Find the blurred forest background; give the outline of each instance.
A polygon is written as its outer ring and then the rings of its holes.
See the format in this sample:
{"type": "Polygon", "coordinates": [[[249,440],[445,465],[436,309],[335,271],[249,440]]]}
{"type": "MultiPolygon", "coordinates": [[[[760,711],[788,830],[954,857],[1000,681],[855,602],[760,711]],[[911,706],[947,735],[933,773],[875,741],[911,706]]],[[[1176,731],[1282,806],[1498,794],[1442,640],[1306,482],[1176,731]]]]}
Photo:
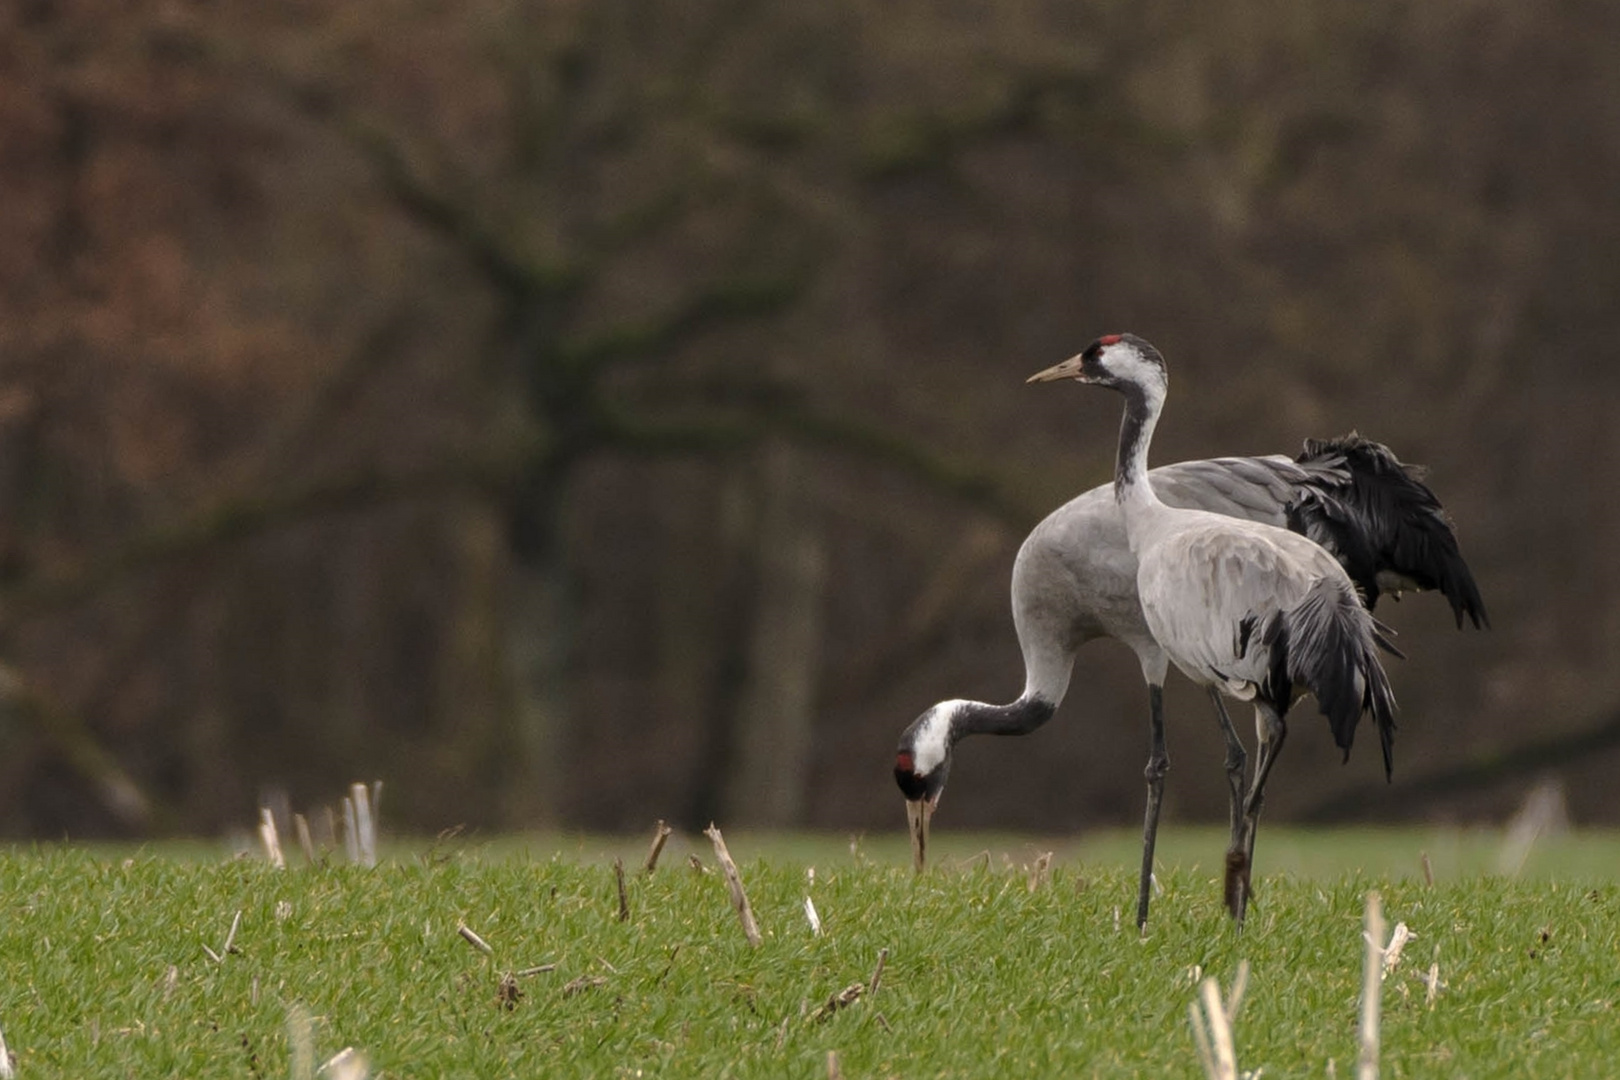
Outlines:
{"type": "MultiPolygon", "coordinates": [[[[1395,0],[822,2],[563,0],[20,0],[0,6],[0,834],[41,837],[207,833],[252,822],[257,799],[280,789],[299,807],[381,776],[391,827],[645,829],[652,820],[896,830],[903,819],[889,770],[899,729],[940,698],[1012,699],[1023,682],[1006,596],[1016,546],[1044,512],[1110,475],[1119,403],[1106,395],[1022,383],[1102,332],[1133,329],[1165,350],[1175,381],[1155,460],[1280,451],[1355,428],[1429,468],[1490,607],[1494,630],[1458,632],[1437,596],[1379,607],[1411,659],[1390,664],[1402,711],[1393,787],[1366,745],[1343,767],[1314,713],[1301,710],[1267,807],[1280,820],[1493,819],[1549,772],[1563,779],[1578,823],[1620,821],[1611,778],[1620,762],[1620,442],[1613,419],[1620,400],[1620,7],[1600,0],[1395,0]]],[[[954,772],[948,826],[1065,830],[1140,820],[1146,696],[1130,653],[1107,641],[1086,647],[1058,718],[1031,738],[967,743],[954,772]]],[[[1221,745],[1206,700],[1178,676],[1170,686],[1171,820],[1222,820],[1221,745]]]]}

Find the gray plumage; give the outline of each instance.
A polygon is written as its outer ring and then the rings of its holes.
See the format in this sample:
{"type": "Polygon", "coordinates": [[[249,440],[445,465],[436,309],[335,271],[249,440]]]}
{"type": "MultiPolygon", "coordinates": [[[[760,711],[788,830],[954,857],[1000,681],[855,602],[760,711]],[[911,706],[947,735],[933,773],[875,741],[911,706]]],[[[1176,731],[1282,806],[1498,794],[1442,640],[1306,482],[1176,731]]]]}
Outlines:
{"type": "MultiPolygon", "coordinates": [[[[1012,574],[1013,615],[1032,691],[1052,693],[1061,701],[1076,650],[1097,637],[1111,637],[1133,648],[1148,682],[1161,685],[1169,661],[1146,624],[1137,590],[1137,561],[1127,540],[1124,518],[1110,484],[1088,490],[1052,512],[1032,530],[1019,550],[1012,574]]],[[[1230,457],[1185,462],[1153,469],[1149,475],[1156,493],[1167,505],[1286,527],[1289,507],[1314,478],[1308,469],[1281,455],[1254,458],[1230,457]]]]}
{"type": "MultiPolygon", "coordinates": [[[[1132,647],[1148,684],[1161,686],[1169,660],[1147,624],[1138,593],[1138,569],[1112,483],[1090,489],[1056,509],[1031,531],[1017,554],[1012,576],[1012,610],[1027,673],[1026,694],[1041,694],[1056,703],[1065,695],[1075,654],[1088,640],[1111,637],[1132,647]]],[[[1318,543],[1353,531],[1364,518],[1354,503],[1335,494],[1352,486],[1352,476],[1339,456],[1325,467],[1315,458],[1320,447],[1350,442],[1371,447],[1399,464],[1386,447],[1350,436],[1342,440],[1310,441],[1300,460],[1283,456],[1227,457],[1178,463],[1150,470],[1149,477],[1157,496],[1170,507],[1203,511],[1305,533],[1318,543]],[[1294,508],[1307,502],[1314,506],[1332,505],[1337,512],[1300,520],[1294,508]]],[[[1478,624],[1486,617],[1471,575],[1458,554],[1446,571],[1447,597],[1478,624]]],[[[1435,580],[1437,570],[1399,558],[1393,542],[1369,555],[1371,573],[1389,580],[1435,580]]],[[[1424,505],[1439,505],[1427,487],[1412,481],[1424,505]]],[[[1449,524],[1437,518],[1452,552],[1457,549],[1449,524]]],[[[1348,737],[1338,743],[1348,749],[1348,737]]]]}
{"type": "MultiPolygon", "coordinates": [[[[1129,334],[1101,337],[1078,356],[1034,377],[1040,381],[1066,377],[1118,391],[1125,399],[1113,494],[1122,515],[1128,545],[1137,562],[1136,585],[1146,628],[1162,653],[1194,682],[1255,705],[1260,744],[1255,773],[1239,813],[1232,746],[1237,741],[1223,707],[1219,709],[1229,744],[1228,767],[1233,799],[1230,844],[1227,857],[1226,900],[1235,919],[1242,923],[1249,898],[1253,849],[1266,781],[1286,737],[1285,717],[1299,688],[1313,693],[1339,744],[1347,750],[1362,713],[1371,713],[1380,733],[1388,773],[1395,702],[1377,652],[1386,643],[1342,564],[1321,544],[1276,524],[1172,505],[1158,496],[1147,472],[1148,449],[1169,388],[1164,358],[1150,344],[1129,334]]],[[[1144,837],[1144,880],[1148,875],[1166,766],[1161,719],[1154,716],[1149,770],[1150,798],[1144,837]]],[[[1146,917],[1145,881],[1138,919],[1146,917]]]]}
{"type": "Polygon", "coordinates": [[[1143,507],[1140,526],[1128,529],[1139,551],[1138,591],[1148,630],[1176,667],[1196,683],[1217,688],[1243,701],[1266,700],[1283,712],[1291,704],[1295,685],[1311,690],[1340,746],[1347,754],[1362,712],[1370,711],[1381,733],[1387,773],[1394,727],[1392,695],[1376,654],[1382,637],[1341,565],[1320,544],[1273,525],[1162,505],[1143,507]]]}
{"type": "MultiPolygon", "coordinates": [[[[945,701],[924,712],[901,735],[895,773],[925,842],[928,816],[945,783],[953,744],[970,733],[1023,734],[1043,724],[1066,694],[1076,653],[1087,641],[1110,636],[1133,648],[1149,688],[1151,754],[1145,773],[1149,789],[1137,915],[1141,926],[1147,917],[1157,812],[1168,762],[1163,743],[1162,688],[1170,658],[1149,626],[1138,589],[1139,571],[1114,483],[1088,490],[1052,512],[1031,531],[1018,552],[1012,575],[1012,611],[1026,670],[1025,690],[1016,701],[999,707],[971,701],[945,701]]],[[[1166,505],[1297,531],[1326,546],[1308,549],[1337,557],[1370,601],[1389,588],[1439,588],[1461,620],[1486,623],[1483,603],[1438,501],[1413,467],[1402,464],[1387,448],[1353,434],[1337,440],[1309,440],[1300,456],[1228,457],[1166,465],[1148,473],[1154,491],[1166,505]]],[[[1335,580],[1340,602],[1304,588],[1287,618],[1242,610],[1231,627],[1205,609],[1198,613],[1200,639],[1216,640],[1224,628],[1231,655],[1208,654],[1209,672],[1242,694],[1250,681],[1281,693],[1284,678],[1293,686],[1323,688],[1325,713],[1336,741],[1347,753],[1361,709],[1352,679],[1349,696],[1326,690],[1359,661],[1352,644],[1377,625],[1363,611],[1343,622],[1345,583],[1335,580]]],[[[1215,691],[1211,695],[1226,742],[1233,836],[1243,830],[1247,756],[1215,691]]],[[[1374,710],[1388,768],[1394,722],[1388,710],[1374,710]]],[[[1359,701],[1387,701],[1387,681],[1362,682],[1359,701]]],[[[1078,366],[1079,357],[1050,371],[1078,366]]]]}

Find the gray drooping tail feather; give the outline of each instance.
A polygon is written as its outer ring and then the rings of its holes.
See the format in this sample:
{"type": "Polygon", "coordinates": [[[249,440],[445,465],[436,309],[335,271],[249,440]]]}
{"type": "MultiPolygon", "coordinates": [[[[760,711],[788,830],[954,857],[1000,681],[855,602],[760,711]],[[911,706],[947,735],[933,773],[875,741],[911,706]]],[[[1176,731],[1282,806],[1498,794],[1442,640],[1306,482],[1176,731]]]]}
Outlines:
{"type": "Polygon", "coordinates": [[[1312,692],[1347,760],[1361,714],[1370,712],[1379,732],[1386,777],[1391,776],[1395,702],[1389,682],[1378,657],[1378,649],[1389,645],[1380,626],[1361,604],[1354,589],[1347,581],[1326,579],[1317,582],[1298,605],[1269,619],[1260,639],[1270,650],[1270,672],[1262,691],[1280,710],[1285,710],[1296,685],[1312,692]]]}

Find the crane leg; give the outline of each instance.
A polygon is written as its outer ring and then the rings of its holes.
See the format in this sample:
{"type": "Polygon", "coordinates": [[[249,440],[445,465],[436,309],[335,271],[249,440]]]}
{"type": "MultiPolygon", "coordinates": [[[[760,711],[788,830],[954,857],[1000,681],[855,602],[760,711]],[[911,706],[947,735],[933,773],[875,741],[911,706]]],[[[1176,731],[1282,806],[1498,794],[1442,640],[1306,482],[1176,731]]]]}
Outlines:
{"type": "Polygon", "coordinates": [[[1229,788],[1229,812],[1230,836],[1229,851],[1238,851],[1243,838],[1244,800],[1246,777],[1247,753],[1231,721],[1219,689],[1211,685],[1208,691],[1216,710],[1221,730],[1226,742],[1227,752],[1225,763],[1229,788]]]}
{"type": "Polygon", "coordinates": [[[1136,920],[1139,931],[1145,930],[1150,902],[1157,828],[1162,800],[1164,777],[1170,767],[1165,742],[1162,702],[1163,689],[1161,685],[1150,685],[1150,755],[1144,774],[1148,787],[1148,797],[1144,827],[1142,864],[1140,877],[1136,920]]]}
{"type": "Polygon", "coordinates": [[[1281,715],[1267,703],[1257,702],[1257,726],[1260,730],[1259,755],[1254,778],[1245,804],[1243,849],[1239,852],[1228,852],[1228,905],[1240,926],[1243,921],[1251,891],[1251,877],[1255,839],[1258,821],[1264,802],[1264,787],[1286,737],[1286,725],[1281,715]],[[1235,862],[1238,877],[1235,887],[1232,880],[1235,862]]]}

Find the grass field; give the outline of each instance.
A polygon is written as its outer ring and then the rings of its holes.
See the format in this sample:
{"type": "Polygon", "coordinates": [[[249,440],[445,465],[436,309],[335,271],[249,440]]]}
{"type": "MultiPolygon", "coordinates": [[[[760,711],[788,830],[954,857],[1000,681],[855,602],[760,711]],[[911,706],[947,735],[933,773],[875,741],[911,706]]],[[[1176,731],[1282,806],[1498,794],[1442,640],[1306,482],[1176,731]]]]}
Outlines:
{"type": "Polygon", "coordinates": [[[21,1077],[296,1076],[350,1045],[366,1056],[373,1076],[823,1077],[836,1050],[843,1076],[1201,1076],[1187,1012],[1201,974],[1228,982],[1242,959],[1254,972],[1236,1030],[1239,1065],[1269,1077],[1353,1075],[1364,893],[1379,888],[1389,924],[1405,921],[1417,936],[1384,986],[1384,1077],[1611,1076],[1620,1057],[1620,837],[1576,834],[1540,844],[1519,879],[1490,876],[1491,834],[1396,831],[1310,834],[1277,829],[1261,838],[1262,879],[1246,930],[1236,934],[1221,909],[1214,871],[1221,837],[1211,830],[1170,830],[1152,926],[1144,939],[1130,926],[1132,836],[1105,837],[1062,850],[1049,876],[1032,892],[1026,866],[1039,846],[1008,838],[945,837],[939,864],[919,880],[905,863],[904,837],[865,838],[854,853],[847,838],[729,838],[765,936],[761,948],[747,946],[718,874],[697,875],[673,843],[657,875],[627,874],[629,919],[621,922],[614,874],[601,856],[622,853],[633,871],[644,845],[575,838],[402,850],[371,871],[348,866],[273,868],[254,860],[225,861],[200,849],[14,849],[0,855],[0,1023],[21,1077]],[[881,949],[889,950],[880,988],[845,1007],[817,1015],[832,994],[871,979],[881,949]],[[489,942],[493,956],[476,951],[456,931],[463,921],[489,942]],[[1430,1006],[1423,977],[1437,957],[1441,988],[1430,1006]],[[803,909],[808,894],[824,924],[814,937],[803,909]],[[239,911],[232,949],[217,963],[203,947],[219,952],[239,911]],[[1425,883],[1418,852],[1428,852],[1436,883],[1425,883]]]}

